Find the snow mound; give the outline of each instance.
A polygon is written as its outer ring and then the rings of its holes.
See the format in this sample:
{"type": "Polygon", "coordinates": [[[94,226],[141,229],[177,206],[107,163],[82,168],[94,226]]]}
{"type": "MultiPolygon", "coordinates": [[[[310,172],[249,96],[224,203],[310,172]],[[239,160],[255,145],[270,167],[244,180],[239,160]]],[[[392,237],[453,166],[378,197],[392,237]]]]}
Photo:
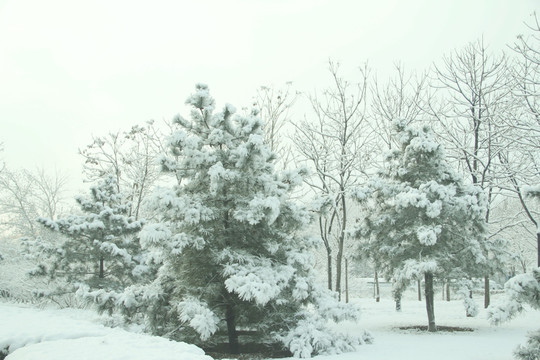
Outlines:
{"type": "Polygon", "coordinates": [[[17,350],[8,356],[6,360],[38,359],[43,360],[62,360],[66,359],[91,360],[97,359],[106,360],[145,360],[150,359],[171,360],[175,359],[192,360],[211,360],[209,356],[205,355],[203,350],[193,345],[172,341],[158,337],[134,334],[118,330],[103,336],[61,340],[45,342],[24,347],[17,350]]]}
{"type": "Polygon", "coordinates": [[[97,318],[92,312],[69,309],[65,310],[42,310],[7,304],[0,304],[0,318],[2,322],[0,329],[0,350],[8,353],[6,360],[28,359],[53,360],[76,359],[80,360],[89,359],[111,360],[130,359],[154,359],[213,360],[203,350],[195,346],[184,343],[171,341],[160,337],[131,333],[125,330],[108,328],[92,321],[97,318]]]}

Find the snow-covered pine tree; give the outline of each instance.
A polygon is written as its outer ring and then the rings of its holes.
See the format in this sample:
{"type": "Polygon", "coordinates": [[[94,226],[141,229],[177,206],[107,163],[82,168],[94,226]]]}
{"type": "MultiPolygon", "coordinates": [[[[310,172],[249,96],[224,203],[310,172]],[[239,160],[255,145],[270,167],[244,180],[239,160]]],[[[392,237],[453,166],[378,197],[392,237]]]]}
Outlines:
{"type": "Polygon", "coordinates": [[[198,84],[195,92],[185,102],[191,106],[191,121],[179,116],[174,118],[179,130],[170,137],[171,154],[162,161],[164,169],[175,173],[179,181],[174,187],[158,190],[152,204],[162,215],[162,222],[146,225],[140,233],[141,243],[148,249],[154,262],[161,265],[156,281],[144,287],[131,287],[121,304],[128,312],[135,307],[146,314],[151,330],[156,334],[196,343],[204,347],[228,341],[230,352],[237,353],[243,340],[260,344],[280,342],[296,356],[305,357],[322,353],[335,353],[350,350],[365,340],[338,334],[327,328],[327,320],[357,319],[357,310],[336,300],[332,293],[316,284],[310,249],[316,244],[302,233],[310,219],[309,211],[290,200],[291,190],[302,183],[303,170],[276,174],[273,167],[274,155],[265,144],[262,123],[255,112],[246,117],[234,115],[235,109],[227,104],[222,112],[214,113],[215,104],[206,85],[198,84]]]}
{"type": "MultiPolygon", "coordinates": [[[[91,186],[91,198],[75,197],[83,213],[55,220],[43,218],[37,219],[42,225],[65,236],[65,240],[57,246],[41,246],[43,261],[33,273],[35,275],[45,275],[52,278],[61,277],[71,286],[83,286],[85,295],[89,293],[102,309],[111,307],[112,303],[107,295],[109,291],[117,292],[134,283],[149,270],[144,263],[139,243],[135,235],[143,227],[143,222],[137,221],[132,217],[127,216],[130,204],[118,191],[115,176],[107,176],[96,186],[91,186]]],[[[34,245],[39,245],[39,238],[34,245]]]]}
{"type": "MultiPolygon", "coordinates": [[[[489,318],[492,323],[498,325],[511,319],[524,310],[524,304],[530,305],[533,309],[540,310],[540,268],[535,268],[530,273],[522,274],[516,276],[507,281],[505,285],[505,297],[498,305],[493,305],[488,308],[489,318]]],[[[529,333],[526,345],[521,345],[514,351],[514,355],[519,359],[524,360],[532,360],[540,358],[540,329],[529,333]]]]}
{"type": "Polygon", "coordinates": [[[385,276],[392,279],[398,293],[409,285],[411,280],[425,278],[425,294],[429,331],[436,331],[433,299],[434,295],[433,282],[435,277],[460,279],[482,274],[483,267],[487,264],[485,213],[486,209],[484,197],[478,187],[465,185],[445,160],[442,147],[436,143],[431,131],[426,127],[418,128],[407,126],[402,121],[394,121],[394,128],[397,141],[400,146],[388,155],[384,169],[375,177],[371,179],[367,187],[359,190],[356,196],[365,207],[367,216],[359,221],[356,235],[359,240],[358,251],[368,253],[376,262],[385,276]]]}

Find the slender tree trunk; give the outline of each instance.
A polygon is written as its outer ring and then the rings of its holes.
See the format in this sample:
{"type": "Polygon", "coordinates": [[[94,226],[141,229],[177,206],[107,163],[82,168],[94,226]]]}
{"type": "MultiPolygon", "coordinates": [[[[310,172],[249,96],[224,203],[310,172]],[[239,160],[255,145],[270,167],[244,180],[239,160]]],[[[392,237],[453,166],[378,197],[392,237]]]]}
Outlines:
{"type": "Polygon", "coordinates": [[[537,234],[537,266],[540,267],[540,231],[538,231],[537,234]]]}
{"type": "Polygon", "coordinates": [[[345,262],[345,289],[346,299],[346,303],[349,303],[349,293],[348,276],[348,260],[346,257],[345,262]]]}
{"type": "Polygon", "coordinates": [[[397,312],[401,312],[402,308],[401,303],[402,298],[401,294],[398,294],[395,299],[395,309],[397,312]]]}
{"type": "Polygon", "coordinates": [[[335,290],[338,294],[338,300],[341,301],[341,279],[342,273],[341,269],[342,265],[342,261],[341,252],[338,251],[338,254],[336,260],[336,283],[335,290]]]}
{"type": "Polygon", "coordinates": [[[345,197],[344,193],[345,189],[342,187],[341,189],[342,193],[341,197],[342,215],[342,222],[339,239],[337,259],[336,260],[336,290],[338,293],[338,298],[341,302],[341,291],[342,263],[344,247],[345,235],[345,231],[347,224],[347,210],[345,197]]]}
{"type": "Polygon", "coordinates": [[[328,289],[331,290],[332,290],[332,274],[333,276],[332,269],[332,256],[331,249],[330,251],[327,247],[327,264],[328,282],[328,289]]]}
{"type": "Polygon", "coordinates": [[[425,272],[425,293],[426,307],[428,318],[428,331],[432,332],[436,332],[437,328],[435,323],[434,304],[434,299],[433,278],[433,274],[429,272],[425,272]]]}
{"type": "Polygon", "coordinates": [[[238,354],[240,351],[238,339],[238,334],[236,328],[236,321],[234,308],[232,304],[228,304],[226,308],[226,320],[229,342],[229,350],[231,354],[238,354]]]}
{"type": "Polygon", "coordinates": [[[374,281],[374,287],[375,285],[374,292],[376,302],[380,302],[380,291],[378,275],[378,272],[375,268],[374,281]]]}
{"type": "Polygon", "coordinates": [[[449,302],[451,298],[450,288],[450,284],[449,280],[446,284],[446,301],[448,301],[449,302]]]}
{"type": "Polygon", "coordinates": [[[484,290],[485,294],[484,299],[484,308],[488,308],[490,304],[490,281],[489,276],[485,276],[484,281],[484,290]]]}
{"type": "Polygon", "coordinates": [[[422,297],[421,284],[421,280],[419,279],[418,278],[417,285],[418,301],[422,301],[422,297]]]}
{"type": "MultiPolygon", "coordinates": [[[[473,313],[472,315],[469,311],[469,307],[467,305],[466,316],[467,317],[473,317],[473,313]]],[[[472,299],[473,297],[473,293],[472,289],[470,290],[469,291],[469,298],[472,299]]]]}
{"type": "Polygon", "coordinates": [[[319,225],[321,237],[325,247],[327,255],[327,271],[328,279],[327,277],[328,285],[328,290],[332,290],[332,280],[333,275],[332,268],[332,249],[329,242],[328,237],[331,232],[335,211],[330,222],[328,229],[326,224],[323,224],[323,220],[322,217],[319,217],[319,225]]]}
{"type": "Polygon", "coordinates": [[[443,283],[442,290],[442,300],[445,300],[445,293],[446,285],[447,284],[443,283]]]}
{"type": "Polygon", "coordinates": [[[99,278],[102,279],[104,278],[104,259],[102,258],[100,258],[99,269],[99,278]]]}

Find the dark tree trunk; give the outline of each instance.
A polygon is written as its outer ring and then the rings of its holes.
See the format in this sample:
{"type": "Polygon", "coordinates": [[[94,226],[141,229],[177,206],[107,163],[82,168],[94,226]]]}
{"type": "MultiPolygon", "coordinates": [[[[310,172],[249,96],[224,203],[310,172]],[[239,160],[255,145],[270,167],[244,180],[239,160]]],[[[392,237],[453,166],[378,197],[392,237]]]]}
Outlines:
{"type": "Polygon", "coordinates": [[[446,301],[450,301],[451,297],[450,288],[450,283],[449,280],[446,284],[446,301]]]}
{"type": "Polygon", "coordinates": [[[341,301],[342,295],[341,281],[342,271],[342,251],[338,251],[337,257],[336,260],[336,283],[335,290],[338,294],[338,300],[341,301]]]}
{"type": "Polygon", "coordinates": [[[422,301],[422,297],[421,284],[421,280],[419,279],[418,278],[417,285],[418,301],[422,301]]]}
{"type": "Polygon", "coordinates": [[[340,189],[342,193],[341,198],[341,210],[342,222],[340,232],[338,247],[338,251],[336,261],[336,290],[338,293],[338,298],[341,302],[341,296],[342,288],[341,284],[342,270],[342,264],[344,249],[345,234],[347,223],[347,213],[346,198],[344,194],[346,189],[341,185],[340,189]]]}
{"type": "Polygon", "coordinates": [[[435,323],[434,304],[434,299],[433,278],[433,274],[429,272],[425,272],[425,293],[426,307],[428,318],[428,331],[433,332],[438,331],[435,323]]]}
{"type": "Polygon", "coordinates": [[[329,252],[327,248],[327,263],[328,281],[328,289],[331,290],[332,290],[332,275],[333,277],[332,270],[332,255],[330,250],[329,252]]]}
{"type": "Polygon", "coordinates": [[[401,295],[400,293],[397,297],[396,295],[395,302],[395,310],[398,312],[400,312],[402,308],[401,305],[401,295]]]}
{"type": "Polygon", "coordinates": [[[99,268],[99,278],[102,279],[104,278],[104,259],[102,258],[100,259],[99,268]]]}
{"type": "Polygon", "coordinates": [[[540,230],[537,234],[537,266],[540,267],[540,230]]]}
{"type": "Polygon", "coordinates": [[[379,283],[378,274],[377,270],[375,270],[374,279],[375,283],[374,284],[375,288],[374,289],[374,293],[376,301],[376,302],[380,302],[380,290],[379,283]]]}
{"type": "Polygon", "coordinates": [[[229,350],[231,354],[237,354],[240,352],[238,338],[238,334],[236,328],[236,322],[235,313],[233,305],[228,304],[226,308],[226,319],[227,327],[229,342],[229,350]]]}
{"type": "Polygon", "coordinates": [[[346,303],[349,303],[349,292],[348,275],[348,260],[346,257],[345,262],[345,289],[346,299],[346,303]]]}
{"type": "Polygon", "coordinates": [[[484,308],[488,308],[490,304],[490,281],[489,276],[485,276],[484,281],[484,290],[485,294],[484,299],[484,308]]]}

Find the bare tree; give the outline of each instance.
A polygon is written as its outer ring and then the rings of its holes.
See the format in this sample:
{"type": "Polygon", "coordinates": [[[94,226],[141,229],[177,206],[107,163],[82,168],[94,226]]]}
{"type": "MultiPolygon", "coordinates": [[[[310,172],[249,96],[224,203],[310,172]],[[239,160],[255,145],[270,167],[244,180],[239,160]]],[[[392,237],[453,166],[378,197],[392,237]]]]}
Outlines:
{"type": "Polygon", "coordinates": [[[6,168],[0,173],[0,213],[2,213],[0,224],[12,237],[30,237],[34,238],[40,234],[40,227],[35,220],[42,215],[54,219],[58,214],[64,202],[67,190],[68,180],[67,176],[57,170],[51,174],[40,167],[33,172],[26,170],[12,171],[6,168]]]}
{"type": "Polygon", "coordinates": [[[509,142],[513,151],[508,150],[501,154],[501,162],[509,180],[509,189],[515,193],[527,218],[536,229],[537,266],[540,266],[540,217],[535,211],[536,196],[526,197],[526,187],[533,185],[535,186],[540,183],[540,77],[540,22],[535,12],[531,25],[527,25],[530,32],[529,36],[520,35],[512,48],[517,56],[513,69],[512,76],[513,81],[511,87],[515,106],[511,114],[507,119],[507,125],[511,135],[509,142]]]}
{"type": "MultiPolygon", "coordinates": [[[[509,91],[508,60],[504,53],[497,55],[490,53],[481,39],[443,58],[441,65],[435,65],[434,69],[435,81],[431,84],[438,89],[446,106],[436,110],[432,105],[429,109],[435,118],[434,128],[438,130],[440,137],[446,142],[450,157],[454,159],[457,166],[462,172],[470,177],[471,182],[485,190],[488,198],[488,205],[486,220],[490,227],[490,232],[497,232],[490,220],[491,209],[494,205],[496,197],[501,194],[499,186],[500,175],[497,171],[496,163],[503,146],[504,131],[503,120],[509,111],[509,91]]],[[[485,306],[489,306],[489,278],[487,273],[485,279],[485,306]]]]}
{"type": "Polygon", "coordinates": [[[4,169],[0,176],[0,212],[2,213],[1,222],[2,228],[13,237],[21,237],[28,236],[33,237],[37,236],[36,228],[38,227],[36,220],[38,216],[37,205],[33,200],[34,192],[33,183],[30,179],[26,171],[15,172],[4,169]]]}
{"type": "Polygon", "coordinates": [[[265,126],[265,140],[273,152],[277,155],[279,164],[285,169],[293,160],[294,155],[292,145],[286,141],[288,138],[284,132],[290,123],[290,112],[298,97],[298,93],[292,89],[292,82],[288,82],[284,87],[280,88],[261,86],[257,91],[253,105],[260,111],[259,115],[264,122],[265,126]]]}
{"type": "Polygon", "coordinates": [[[164,132],[155,125],[154,121],[149,121],[143,126],[135,125],[129,131],[110,133],[105,136],[93,138],[93,142],[78,152],[85,158],[84,169],[85,175],[90,182],[104,177],[107,174],[112,174],[116,180],[118,191],[126,195],[131,202],[131,209],[129,214],[139,218],[143,201],[150,191],[152,186],[162,174],[160,170],[158,159],[165,151],[166,145],[164,132]]]}
{"type": "Polygon", "coordinates": [[[349,193],[367,174],[367,165],[372,154],[366,150],[372,141],[372,130],[369,126],[366,116],[368,70],[367,65],[360,69],[360,81],[353,85],[339,76],[339,64],[329,61],[329,70],[332,80],[332,85],[320,94],[315,93],[308,96],[314,116],[311,121],[305,120],[295,126],[296,130],[293,139],[299,153],[312,168],[314,175],[307,182],[319,198],[319,232],[327,253],[328,287],[332,289],[332,272],[333,252],[336,248],[335,263],[336,275],[335,290],[341,295],[342,267],[345,241],[349,227],[349,193]]]}
{"type": "Polygon", "coordinates": [[[395,63],[395,76],[389,78],[386,82],[381,85],[376,77],[371,88],[372,101],[371,106],[372,120],[377,130],[378,137],[381,141],[381,150],[384,151],[394,148],[393,143],[395,141],[391,135],[392,122],[397,119],[405,120],[407,124],[421,119],[424,114],[424,104],[429,97],[428,90],[428,79],[427,74],[423,73],[419,75],[412,73],[407,73],[404,67],[399,63],[395,63]]]}

